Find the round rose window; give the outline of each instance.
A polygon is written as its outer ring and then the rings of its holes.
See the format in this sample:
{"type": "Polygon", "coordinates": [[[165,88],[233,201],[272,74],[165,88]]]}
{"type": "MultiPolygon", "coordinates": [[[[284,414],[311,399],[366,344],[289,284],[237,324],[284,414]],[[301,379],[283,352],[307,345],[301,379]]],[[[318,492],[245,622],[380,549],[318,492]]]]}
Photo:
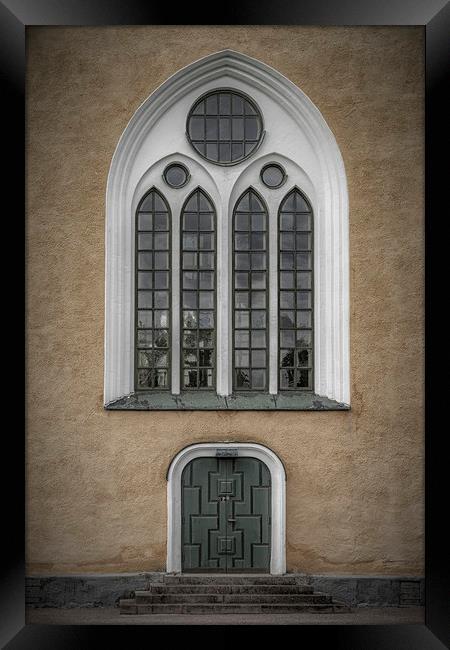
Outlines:
{"type": "Polygon", "coordinates": [[[207,94],[198,99],[192,107],[187,118],[187,133],[189,140],[194,148],[201,156],[214,163],[226,165],[236,164],[249,156],[256,150],[260,143],[263,135],[263,123],[261,114],[255,103],[249,98],[235,91],[229,90],[219,90],[207,94]]]}

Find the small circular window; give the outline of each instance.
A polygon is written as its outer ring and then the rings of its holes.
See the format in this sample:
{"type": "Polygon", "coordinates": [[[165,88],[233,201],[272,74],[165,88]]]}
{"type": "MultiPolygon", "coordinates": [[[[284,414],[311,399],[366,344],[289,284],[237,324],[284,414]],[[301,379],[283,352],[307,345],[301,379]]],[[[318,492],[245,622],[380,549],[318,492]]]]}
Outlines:
{"type": "Polygon", "coordinates": [[[166,167],[163,174],[165,180],[168,185],[174,188],[179,188],[185,185],[188,181],[190,176],[189,172],[185,166],[178,163],[173,163],[166,167]]]}
{"type": "Polygon", "coordinates": [[[263,134],[263,123],[261,114],[255,103],[245,96],[237,92],[229,90],[212,91],[197,100],[190,110],[187,120],[187,135],[194,149],[203,157],[212,162],[227,165],[234,164],[246,158],[253,153],[260,144],[263,134]]]}
{"type": "Polygon", "coordinates": [[[283,168],[279,165],[274,163],[269,164],[264,166],[261,171],[261,180],[267,187],[272,188],[278,188],[285,182],[286,178],[286,174],[283,168]]]}

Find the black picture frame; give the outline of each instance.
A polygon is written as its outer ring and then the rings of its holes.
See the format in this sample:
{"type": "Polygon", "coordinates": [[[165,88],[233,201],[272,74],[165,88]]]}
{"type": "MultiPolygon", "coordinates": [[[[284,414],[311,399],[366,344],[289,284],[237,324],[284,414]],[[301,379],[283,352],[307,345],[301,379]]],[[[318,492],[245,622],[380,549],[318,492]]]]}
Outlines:
{"type": "MultiPolygon", "coordinates": [[[[436,363],[442,358],[445,320],[439,312],[445,278],[443,246],[446,241],[442,226],[449,219],[444,194],[448,181],[448,106],[445,101],[450,38],[450,8],[446,0],[392,0],[388,3],[368,0],[277,2],[242,0],[233,4],[227,2],[215,17],[212,12],[202,13],[200,5],[177,8],[175,24],[173,10],[168,4],[131,0],[0,0],[0,64],[4,115],[3,156],[7,163],[4,173],[3,214],[7,224],[20,223],[20,206],[25,205],[24,172],[25,118],[24,103],[25,79],[26,27],[32,25],[76,25],[199,24],[250,25],[264,24],[325,25],[424,25],[426,37],[426,319],[426,410],[425,414],[426,506],[425,536],[426,540],[426,625],[322,626],[295,626],[295,640],[302,645],[311,640],[315,645],[350,650],[437,650],[449,643],[450,593],[448,540],[441,523],[448,508],[446,437],[445,425],[441,424],[448,391],[445,375],[445,364],[436,363]]],[[[3,492],[3,540],[4,545],[1,582],[1,645],[12,648],[80,648],[97,647],[113,634],[116,642],[134,642],[140,637],[151,639],[152,628],[144,626],[63,626],[25,625],[25,527],[24,523],[25,501],[24,438],[15,423],[3,436],[4,459],[11,470],[3,492]]],[[[23,341],[17,328],[19,308],[11,322],[11,333],[18,335],[17,350],[23,349],[23,341]]],[[[233,628],[227,626],[218,631],[223,638],[235,639],[233,628]]],[[[5,287],[7,301],[17,295],[17,288],[5,287]]],[[[16,388],[14,392],[20,409],[23,392],[16,388]]],[[[285,626],[278,626],[277,635],[285,631],[285,626]]],[[[19,226],[19,240],[23,240],[23,229],[19,226]]],[[[20,267],[20,259],[15,257],[16,268],[20,267]]],[[[23,368],[19,368],[19,387],[23,368]]],[[[3,402],[10,412],[10,402],[3,402]]],[[[163,633],[176,632],[175,627],[163,633]]],[[[14,368],[18,367],[15,353],[14,368]]]]}

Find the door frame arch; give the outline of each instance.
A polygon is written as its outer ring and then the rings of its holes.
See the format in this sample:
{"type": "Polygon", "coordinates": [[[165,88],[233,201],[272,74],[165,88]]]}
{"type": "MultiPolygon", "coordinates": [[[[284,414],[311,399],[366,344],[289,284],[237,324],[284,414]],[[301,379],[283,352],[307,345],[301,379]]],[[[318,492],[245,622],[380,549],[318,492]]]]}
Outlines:
{"type": "Polygon", "coordinates": [[[181,479],[183,470],[189,462],[196,458],[215,456],[216,448],[236,448],[240,457],[252,457],[260,460],[266,464],[271,476],[271,550],[270,571],[271,575],[283,575],[286,571],[286,546],[285,542],[286,520],[286,474],[284,466],[280,458],[271,450],[263,445],[257,443],[235,442],[218,442],[212,443],[201,443],[189,445],[180,451],[173,459],[170,464],[167,476],[167,556],[166,569],[168,573],[181,573],[182,569],[181,538],[181,479]]]}

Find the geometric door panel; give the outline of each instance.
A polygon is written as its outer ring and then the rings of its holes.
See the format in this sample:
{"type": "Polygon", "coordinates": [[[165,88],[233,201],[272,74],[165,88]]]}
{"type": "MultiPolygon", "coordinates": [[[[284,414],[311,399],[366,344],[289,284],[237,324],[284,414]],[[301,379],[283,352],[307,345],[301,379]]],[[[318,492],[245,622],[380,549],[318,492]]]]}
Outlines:
{"type": "Polygon", "coordinates": [[[212,572],[270,572],[271,519],[271,497],[270,474],[265,464],[254,458],[226,458],[205,457],[195,459],[188,464],[182,472],[182,570],[189,572],[207,571],[212,572]]]}

